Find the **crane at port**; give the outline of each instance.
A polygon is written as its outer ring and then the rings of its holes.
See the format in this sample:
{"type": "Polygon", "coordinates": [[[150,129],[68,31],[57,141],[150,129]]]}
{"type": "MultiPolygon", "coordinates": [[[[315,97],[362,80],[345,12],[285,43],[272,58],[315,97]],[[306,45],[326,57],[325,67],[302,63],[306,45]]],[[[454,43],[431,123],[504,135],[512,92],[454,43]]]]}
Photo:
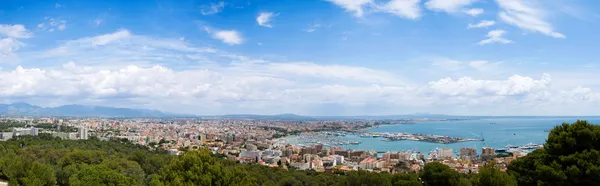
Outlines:
{"type": "Polygon", "coordinates": [[[485,141],[485,139],[482,132],[481,133],[480,137],[481,135],[481,141],[485,141]]]}

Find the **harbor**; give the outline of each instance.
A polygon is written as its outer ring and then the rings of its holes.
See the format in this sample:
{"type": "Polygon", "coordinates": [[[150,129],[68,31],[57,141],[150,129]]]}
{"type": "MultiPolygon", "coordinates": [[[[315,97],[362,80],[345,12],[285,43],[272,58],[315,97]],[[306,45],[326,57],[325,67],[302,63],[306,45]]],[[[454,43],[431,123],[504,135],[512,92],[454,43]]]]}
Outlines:
{"type": "Polygon", "coordinates": [[[339,147],[352,148],[351,145],[358,145],[362,143],[361,140],[368,138],[372,139],[377,138],[382,141],[392,142],[395,141],[415,141],[442,144],[448,144],[473,141],[484,141],[484,139],[455,137],[439,135],[429,134],[394,133],[388,132],[368,132],[357,134],[358,133],[342,132],[311,132],[287,137],[281,142],[291,143],[300,146],[307,146],[317,144],[321,144],[330,147],[339,147]]]}

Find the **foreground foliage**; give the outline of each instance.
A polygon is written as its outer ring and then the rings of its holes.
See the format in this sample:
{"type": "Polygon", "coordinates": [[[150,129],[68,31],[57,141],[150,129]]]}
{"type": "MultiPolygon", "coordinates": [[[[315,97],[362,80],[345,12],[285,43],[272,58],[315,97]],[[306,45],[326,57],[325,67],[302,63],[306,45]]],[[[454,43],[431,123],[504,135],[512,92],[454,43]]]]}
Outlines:
{"type": "Polygon", "coordinates": [[[536,150],[524,157],[512,162],[508,169],[510,174],[516,177],[519,185],[596,185],[600,184],[600,126],[591,124],[586,121],[578,121],[572,124],[564,123],[556,127],[550,132],[545,145],[543,149],[536,150]]]}

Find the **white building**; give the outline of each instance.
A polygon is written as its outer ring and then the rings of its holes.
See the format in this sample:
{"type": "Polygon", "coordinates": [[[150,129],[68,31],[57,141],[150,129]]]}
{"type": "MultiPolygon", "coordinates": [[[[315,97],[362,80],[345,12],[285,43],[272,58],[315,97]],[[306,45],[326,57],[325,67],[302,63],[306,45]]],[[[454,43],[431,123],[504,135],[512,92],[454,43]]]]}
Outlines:
{"type": "Polygon", "coordinates": [[[453,158],[453,156],[452,149],[450,148],[441,148],[439,152],[439,157],[441,158],[445,158],[443,159],[451,158],[449,159],[453,158]]]}
{"type": "Polygon", "coordinates": [[[336,155],[331,155],[334,157],[336,164],[341,164],[345,163],[344,156],[336,155]]]}
{"type": "Polygon", "coordinates": [[[241,151],[239,155],[239,158],[248,159],[260,159],[262,155],[262,152],[260,151],[249,151],[243,150],[245,151],[241,151]]]}
{"type": "Polygon", "coordinates": [[[87,140],[88,138],[88,131],[87,127],[80,127],[78,132],[79,138],[80,139],[87,140]]]}
{"type": "Polygon", "coordinates": [[[38,136],[39,130],[40,129],[32,127],[30,128],[14,128],[13,131],[13,137],[24,135],[38,136]]]}

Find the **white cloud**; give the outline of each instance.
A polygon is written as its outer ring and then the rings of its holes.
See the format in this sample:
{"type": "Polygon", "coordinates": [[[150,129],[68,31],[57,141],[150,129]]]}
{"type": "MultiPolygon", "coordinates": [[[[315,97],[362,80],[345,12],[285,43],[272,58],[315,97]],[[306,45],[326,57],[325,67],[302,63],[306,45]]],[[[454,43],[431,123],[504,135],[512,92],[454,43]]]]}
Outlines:
{"type": "Polygon", "coordinates": [[[313,25],[308,25],[310,26],[306,29],[305,30],[305,31],[310,33],[315,31],[322,26],[319,24],[311,24],[313,25]]]}
{"type": "Polygon", "coordinates": [[[451,96],[485,97],[486,96],[506,96],[521,95],[529,93],[533,91],[543,90],[549,86],[551,79],[550,74],[543,74],[540,80],[534,80],[533,78],[516,75],[510,77],[506,80],[475,80],[469,77],[464,77],[454,80],[450,78],[446,78],[435,81],[429,83],[429,87],[443,94],[451,96]]]}
{"type": "Polygon", "coordinates": [[[332,3],[333,3],[338,6],[342,7],[344,9],[348,12],[350,12],[354,13],[354,16],[358,17],[362,17],[364,12],[364,6],[368,5],[373,4],[373,0],[325,0],[332,3]]]}
{"type": "Polygon", "coordinates": [[[270,23],[272,20],[276,15],[271,12],[261,12],[257,18],[256,19],[257,23],[261,26],[267,27],[271,28],[273,26],[270,23]]]}
{"type": "Polygon", "coordinates": [[[448,59],[438,59],[433,62],[432,65],[434,67],[448,71],[458,71],[464,69],[465,67],[464,63],[460,61],[448,59]]]}
{"type": "Polygon", "coordinates": [[[467,6],[477,1],[475,0],[430,0],[425,3],[426,7],[431,10],[436,11],[442,11],[452,13],[458,12],[463,9],[463,7],[467,6]]]}
{"type": "Polygon", "coordinates": [[[11,53],[15,51],[24,45],[23,43],[13,38],[2,38],[4,39],[0,39],[0,53],[11,53]]]}
{"type": "Polygon", "coordinates": [[[312,63],[274,63],[267,66],[265,70],[280,73],[283,75],[296,75],[304,77],[310,77],[330,79],[351,80],[368,83],[377,83],[394,84],[398,85],[407,83],[406,81],[387,72],[375,70],[370,68],[338,65],[320,65],[312,63]]]}
{"type": "Polygon", "coordinates": [[[124,38],[130,37],[131,35],[129,31],[127,30],[122,29],[114,33],[105,35],[102,35],[95,37],[90,38],[91,40],[92,45],[96,46],[105,45],[111,42],[124,38]]]}
{"type": "MultiPolygon", "coordinates": [[[[51,98],[57,104],[84,104],[149,108],[175,112],[188,112],[193,109],[194,114],[220,114],[243,113],[272,114],[288,112],[302,114],[385,114],[412,113],[417,111],[454,114],[457,108],[469,108],[464,113],[485,115],[520,114],[545,114],[534,108],[540,107],[555,112],[561,108],[589,108],[600,103],[600,93],[592,91],[591,84],[583,84],[578,88],[576,84],[563,82],[570,76],[551,76],[544,73],[540,79],[522,75],[504,76],[492,79],[471,75],[461,75],[456,78],[437,78],[415,83],[402,77],[401,73],[358,66],[338,64],[319,64],[310,62],[272,61],[233,54],[211,48],[197,46],[178,38],[160,38],[138,35],[126,30],[120,30],[113,33],[67,41],[49,51],[28,52],[32,57],[23,58],[23,67],[0,70],[0,98],[9,102],[14,100],[43,103],[51,98]]],[[[502,63],[483,60],[467,61],[446,60],[438,63],[437,67],[466,72],[475,70],[483,72],[496,71],[502,63]]],[[[583,113],[569,109],[557,114],[583,113]]],[[[586,111],[592,113],[598,109],[586,111]]]]}
{"type": "Polygon", "coordinates": [[[499,69],[502,62],[491,62],[483,60],[475,60],[477,61],[473,61],[469,62],[469,66],[479,71],[485,72],[496,71],[499,69]]]}
{"type": "Polygon", "coordinates": [[[60,4],[56,3],[55,6],[57,8],[59,8],[64,7],[60,4]]]}
{"type": "Polygon", "coordinates": [[[10,25],[0,24],[0,63],[10,63],[19,61],[19,58],[16,52],[22,47],[26,45],[22,42],[17,39],[22,39],[29,38],[34,35],[26,29],[23,25],[10,25]],[[3,39],[1,36],[7,37],[3,39]]]}
{"type": "Polygon", "coordinates": [[[208,6],[203,6],[201,9],[201,14],[206,15],[210,15],[218,13],[222,11],[225,6],[225,2],[222,1],[218,3],[210,3],[210,5],[208,6]]]}
{"type": "Polygon", "coordinates": [[[378,6],[379,11],[382,11],[393,14],[400,17],[411,19],[415,19],[421,16],[421,9],[419,5],[420,1],[421,0],[391,0],[386,3],[380,6],[378,6]]]}
{"type": "Polygon", "coordinates": [[[217,30],[207,27],[204,28],[207,33],[211,34],[213,38],[218,39],[227,44],[232,45],[237,45],[242,44],[244,40],[240,33],[234,30],[217,30]]]}
{"type": "Polygon", "coordinates": [[[484,28],[495,25],[495,21],[487,20],[483,20],[478,23],[476,24],[468,24],[468,27],[466,28],[484,28]]]}
{"type": "Polygon", "coordinates": [[[243,41],[242,37],[241,36],[237,31],[233,30],[223,30],[221,31],[217,31],[213,34],[213,38],[214,37],[221,40],[225,43],[232,45],[237,45],[242,43],[243,41]]]}
{"type": "Polygon", "coordinates": [[[18,56],[15,52],[20,48],[24,46],[24,43],[21,42],[13,38],[2,38],[4,39],[0,39],[0,63],[17,61],[18,60],[18,56]]]}
{"type": "Polygon", "coordinates": [[[47,17],[45,17],[44,20],[45,20],[44,22],[37,25],[37,28],[41,30],[46,31],[52,32],[56,30],[62,31],[66,29],[66,23],[68,23],[64,20],[47,17]]]}
{"type": "Polygon", "coordinates": [[[498,30],[495,30],[489,31],[487,35],[488,39],[483,40],[478,43],[480,45],[482,45],[494,43],[500,43],[505,44],[512,43],[513,41],[503,38],[503,35],[506,33],[504,32],[506,31],[497,29],[498,30]]]}
{"type": "Polygon", "coordinates": [[[545,12],[534,5],[532,1],[506,0],[496,0],[501,10],[498,15],[501,20],[507,23],[518,27],[525,30],[542,33],[542,34],[557,38],[564,38],[566,37],[562,34],[554,31],[552,25],[544,20],[545,12]]]}
{"type": "Polygon", "coordinates": [[[478,8],[471,8],[473,9],[469,9],[464,11],[465,13],[470,15],[474,17],[475,17],[483,13],[484,13],[484,9],[478,8]]]}
{"type": "Polygon", "coordinates": [[[0,24],[0,36],[3,36],[11,38],[29,38],[33,36],[33,34],[27,30],[24,26],[19,24],[15,25],[12,25],[0,24]]]}

